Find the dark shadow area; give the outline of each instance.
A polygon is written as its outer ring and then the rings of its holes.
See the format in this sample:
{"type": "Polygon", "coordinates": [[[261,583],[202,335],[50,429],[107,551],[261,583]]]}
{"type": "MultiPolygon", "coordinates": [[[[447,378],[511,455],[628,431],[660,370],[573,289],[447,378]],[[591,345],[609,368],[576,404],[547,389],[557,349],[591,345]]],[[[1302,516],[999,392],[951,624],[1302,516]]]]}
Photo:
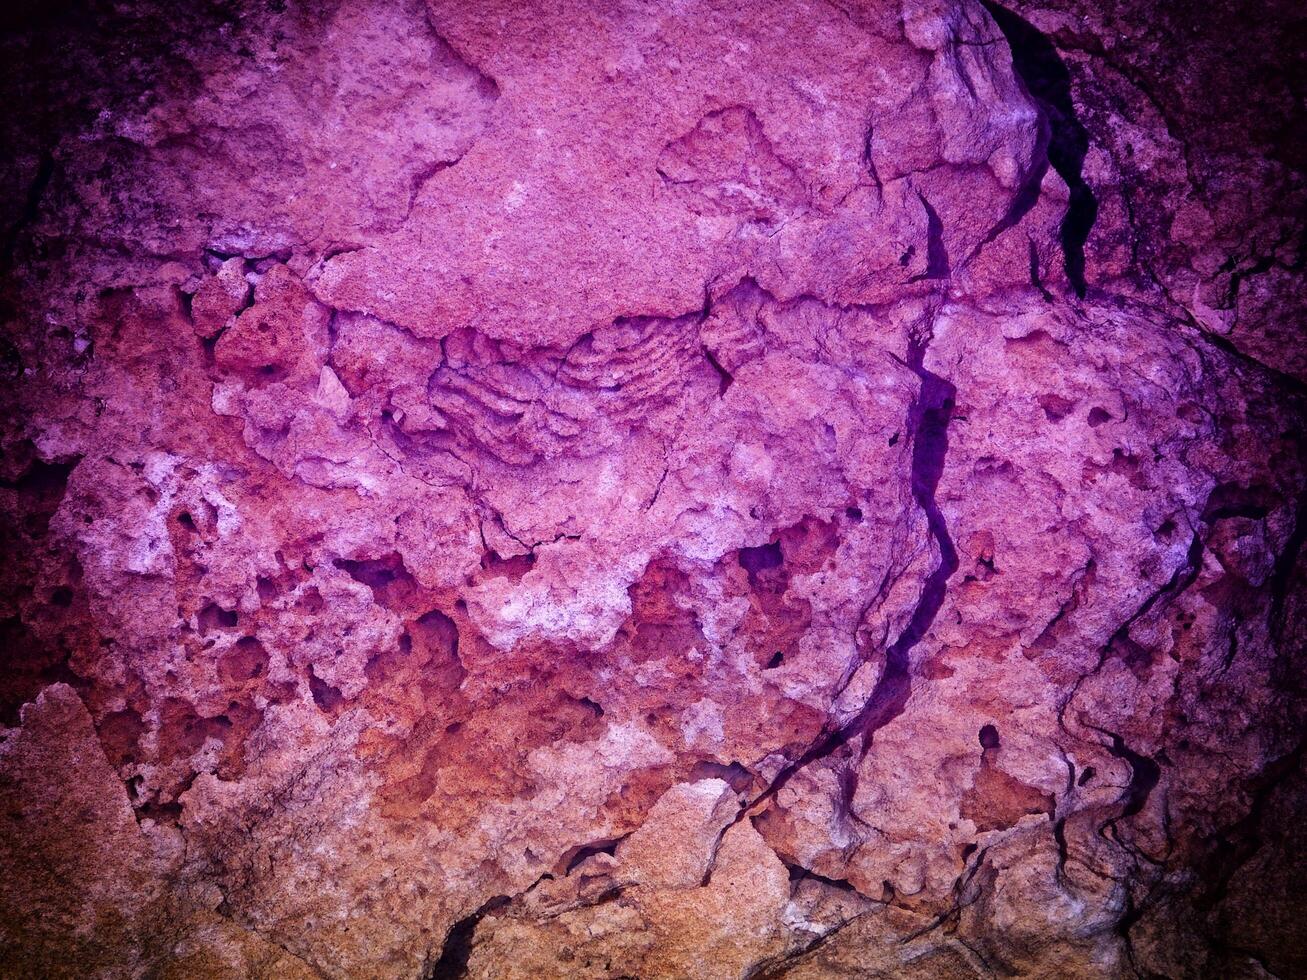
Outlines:
{"type": "Polygon", "coordinates": [[[1060,236],[1067,276],[1077,296],[1083,299],[1086,291],[1084,247],[1098,215],[1098,202],[1092,190],[1081,174],[1089,143],[1087,132],[1077,117],[1072,99],[1070,74],[1052,42],[1027,21],[991,0],[980,0],[1009,43],[1014,69],[1047,119],[1050,129],[1048,151],[1049,162],[1069,187],[1070,199],[1060,227],[1060,236]]]}

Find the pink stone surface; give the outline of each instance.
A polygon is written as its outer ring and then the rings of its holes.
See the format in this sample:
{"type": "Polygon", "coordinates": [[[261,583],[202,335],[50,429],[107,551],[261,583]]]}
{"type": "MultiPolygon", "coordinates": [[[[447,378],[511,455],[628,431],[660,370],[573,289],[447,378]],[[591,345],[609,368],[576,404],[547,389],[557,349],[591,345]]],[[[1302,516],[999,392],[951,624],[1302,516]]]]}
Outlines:
{"type": "Polygon", "coordinates": [[[1293,13],[1232,6],[992,2],[354,3],[76,3],[6,14],[3,318],[0,448],[0,972],[12,976],[638,978],[1304,976],[1302,848],[1304,429],[1299,152],[1269,122],[1287,98],[1265,66],[1293,62],[1293,13]],[[1195,18],[1191,60],[1180,65],[1166,38],[1183,7],[1195,18]],[[1245,90],[1247,116],[1208,120],[1231,86],[1245,90]]]}

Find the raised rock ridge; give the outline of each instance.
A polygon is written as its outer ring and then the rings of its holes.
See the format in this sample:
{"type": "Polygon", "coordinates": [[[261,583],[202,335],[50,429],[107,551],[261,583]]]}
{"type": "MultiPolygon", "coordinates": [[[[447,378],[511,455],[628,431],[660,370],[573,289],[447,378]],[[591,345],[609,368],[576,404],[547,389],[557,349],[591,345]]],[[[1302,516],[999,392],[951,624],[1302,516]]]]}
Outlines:
{"type": "Polygon", "coordinates": [[[1289,6],[938,0],[785,3],[201,2],[70,0],[3,13],[3,399],[0,466],[0,965],[13,977],[1304,977],[1303,900],[1304,413],[1301,102],[1273,70],[1301,59],[1302,15],[1289,6]]]}

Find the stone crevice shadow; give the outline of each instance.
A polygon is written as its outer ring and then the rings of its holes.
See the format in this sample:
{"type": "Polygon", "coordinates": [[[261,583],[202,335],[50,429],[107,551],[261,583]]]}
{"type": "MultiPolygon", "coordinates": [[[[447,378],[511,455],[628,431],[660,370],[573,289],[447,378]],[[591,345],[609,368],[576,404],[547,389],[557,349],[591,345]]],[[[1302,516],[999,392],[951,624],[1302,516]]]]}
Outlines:
{"type": "Polygon", "coordinates": [[[992,0],[981,0],[1007,41],[1011,51],[1014,70],[1048,121],[1050,132],[1047,151],[1049,162],[1069,187],[1070,199],[1060,227],[1060,238],[1067,277],[1077,297],[1083,299],[1086,293],[1085,245],[1098,216],[1098,200],[1082,174],[1089,143],[1087,131],[1078,119],[1072,97],[1070,73],[1053,43],[1030,23],[992,0]]]}

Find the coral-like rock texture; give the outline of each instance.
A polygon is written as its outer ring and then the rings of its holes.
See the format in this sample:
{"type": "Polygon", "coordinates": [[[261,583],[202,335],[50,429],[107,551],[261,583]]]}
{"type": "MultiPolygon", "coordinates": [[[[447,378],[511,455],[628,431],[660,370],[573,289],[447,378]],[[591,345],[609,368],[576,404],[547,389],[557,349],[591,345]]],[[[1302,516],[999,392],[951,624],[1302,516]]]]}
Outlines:
{"type": "Polygon", "coordinates": [[[10,3],[2,20],[0,446],[0,972],[11,977],[643,978],[1290,978],[1307,976],[1304,739],[1305,392],[1303,10],[1292,2],[1108,0],[425,0],[56,0],[10,3]]]}

